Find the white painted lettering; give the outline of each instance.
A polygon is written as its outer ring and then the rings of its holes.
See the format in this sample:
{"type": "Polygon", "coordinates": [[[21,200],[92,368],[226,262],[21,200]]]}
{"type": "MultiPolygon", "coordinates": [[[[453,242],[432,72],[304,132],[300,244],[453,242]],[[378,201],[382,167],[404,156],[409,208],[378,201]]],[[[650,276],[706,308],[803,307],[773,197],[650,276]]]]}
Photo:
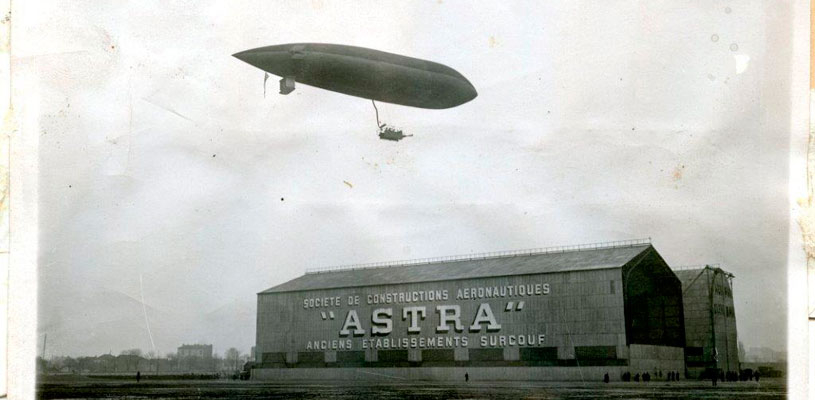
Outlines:
{"type": "Polygon", "coordinates": [[[402,319],[404,320],[408,318],[408,314],[410,316],[410,320],[408,330],[409,333],[417,333],[421,331],[421,329],[418,324],[419,318],[424,319],[426,315],[426,306],[414,306],[412,307],[407,307],[403,308],[403,312],[402,319]]]}
{"type": "Polygon", "coordinates": [[[459,305],[436,305],[436,310],[439,315],[439,323],[436,329],[436,332],[449,332],[450,326],[448,325],[452,322],[454,331],[460,332],[463,331],[463,326],[460,320],[461,309],[459,305]]]}
{"type": "Polygon", "coordinates": [[[358,316],[356,310],[349,310],[346,316],[345,321],[342,328],[339,332],[340,336],[347,336],[351,334],[350,329],[353,328],[353,335],[356,336],[365,334],[365,331],[362,327],[358,316]]]}
{"type": "Polygon", "coordinates": [[[371,335],[386,335],[392,332],[392,308],[381,308],[379,309],[375,309],[372,314],[372,324],[371,335]]]}
{"type": "Polygon", "coordinates": [[[488,303],[480,304],[473,322],[469,329],[472,332],[479,332],[481,329],[481,324],[487,323],[486,331],[496,331],[501,329],[501,325],[497,323],[494,315],[488,303]]]}

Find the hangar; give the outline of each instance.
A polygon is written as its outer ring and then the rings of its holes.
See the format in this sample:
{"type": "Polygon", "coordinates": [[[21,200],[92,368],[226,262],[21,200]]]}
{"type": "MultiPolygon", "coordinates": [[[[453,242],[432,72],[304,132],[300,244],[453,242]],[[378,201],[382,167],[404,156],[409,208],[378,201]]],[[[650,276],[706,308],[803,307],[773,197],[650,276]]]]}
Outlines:
{"type": "Polygon", "coordinates": [[[626,241],[361,265],[314,270],[258,294],[256,365],[251,372],[254,379],[419,379],[462,380],[466,372],[472,380],[568,380],[601,379],[607,372],[612,380],[619,380],[624,372],[657,374],[684,371],[685,324],[681,282],[648,240],[626,241]]]}

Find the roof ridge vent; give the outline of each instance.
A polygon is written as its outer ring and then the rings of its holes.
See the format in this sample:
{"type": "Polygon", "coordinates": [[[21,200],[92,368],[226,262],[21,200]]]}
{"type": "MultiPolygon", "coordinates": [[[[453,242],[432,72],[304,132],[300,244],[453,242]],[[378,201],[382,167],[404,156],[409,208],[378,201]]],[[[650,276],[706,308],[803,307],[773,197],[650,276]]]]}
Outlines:
{"type": "Polygon", "coordinates": [[[374,268],[411,266],[440,263],[447,263],[476,260],[482,260],[506,257],[527,256],[545,254],[596,250],[613,248],[630,247],[651,244],[651,238],[601,242],[582,244],[557,246],[538,248],[480,253],[461,255],[447,256],[395,261],[354,264],[307,269],[305,273],[310,274],[374,268]]]}
{"type": "Polygon", "coordinates": [[[716,268],[721,268],[719,263],[714,263],[716,264],[694,264],[686,265],[672,266],[671,269],[675,271],[688,270],[703,269],[707,267],[716,268]]]}

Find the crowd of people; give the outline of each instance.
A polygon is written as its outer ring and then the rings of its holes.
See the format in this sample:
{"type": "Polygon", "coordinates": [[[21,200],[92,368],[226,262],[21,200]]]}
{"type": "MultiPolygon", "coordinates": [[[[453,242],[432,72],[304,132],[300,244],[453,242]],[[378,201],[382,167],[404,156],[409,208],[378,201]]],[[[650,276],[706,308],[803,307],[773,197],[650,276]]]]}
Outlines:
{"type": "MultiPolygon", "coordinates": [[[[758,382],[761,375],[758,370],[747,369],[739,372],[732,371],[728,372],[711,370],[703,374],[699,379],[705,379],[710,378],[714,387],[718,381],[727,381],[729,382],[754,380],[758,382]]],[[[637,373],[633,375],[627,371],[622,374],[621,379],[624,382],[629,382],[633,380],[635,382],[651,382],[652,376],[649,372],[637,373]]],[[[675,371],[670,371],[664,374],[661,370],[655,372],[653,378],[667,381],[671,382],[680,380],[680,373],[675,371]]],[[[609,374],[605,373],[603,380],[606,384],[610,382],[609,374]]]]}
{"type": "Polygon", "coordinates": [[[706,371],[706,375],[712,380],[713,387],[717,385],[717,381],[726,381],[730,382],[754,380],[757,382],[760,380],[761,375],[758,370],[753,371],[752,369],[746,369],[739,372],[731,371],[727,372],[719,371],[706,371]]]}
{"type": "MultiPolygon", "coordinates": [[[[650,382],[653,376],[647,371],[641,374],[637,373],[632,376],[630,372],[626,372],[621,375],[621,380],[625,382],[629,382],[633,380],[635,382],[650,382]]],[[[664,374],[661,370],[655,372],[653,378],[662,380],[663,379],[667,381],[678,381],[680,377],[679,373],[674,371],[670,371],[664,374]]],[[[608,383],[609,381],[608,373],[606,373],[604,377],[604,382],[608,383]]]]}

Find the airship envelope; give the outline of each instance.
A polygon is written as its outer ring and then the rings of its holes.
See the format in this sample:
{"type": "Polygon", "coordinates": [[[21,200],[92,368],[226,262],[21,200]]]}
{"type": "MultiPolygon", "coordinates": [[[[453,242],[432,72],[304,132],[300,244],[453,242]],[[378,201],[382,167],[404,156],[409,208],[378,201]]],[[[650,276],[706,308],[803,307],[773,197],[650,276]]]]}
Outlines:
{"type": "Polygon", "coordinates": [[[477,97],[476,89],[463,75],[451,68],[435,62],[365,48],[334,44],[296,43],[263,47],[236,53],[235,57],[262,70],[280,77],[280,94],[287,94],[293,91],[296,82],[357,97],[401,105],[430,109],[444,109],[458,106],[477,97]]]}

